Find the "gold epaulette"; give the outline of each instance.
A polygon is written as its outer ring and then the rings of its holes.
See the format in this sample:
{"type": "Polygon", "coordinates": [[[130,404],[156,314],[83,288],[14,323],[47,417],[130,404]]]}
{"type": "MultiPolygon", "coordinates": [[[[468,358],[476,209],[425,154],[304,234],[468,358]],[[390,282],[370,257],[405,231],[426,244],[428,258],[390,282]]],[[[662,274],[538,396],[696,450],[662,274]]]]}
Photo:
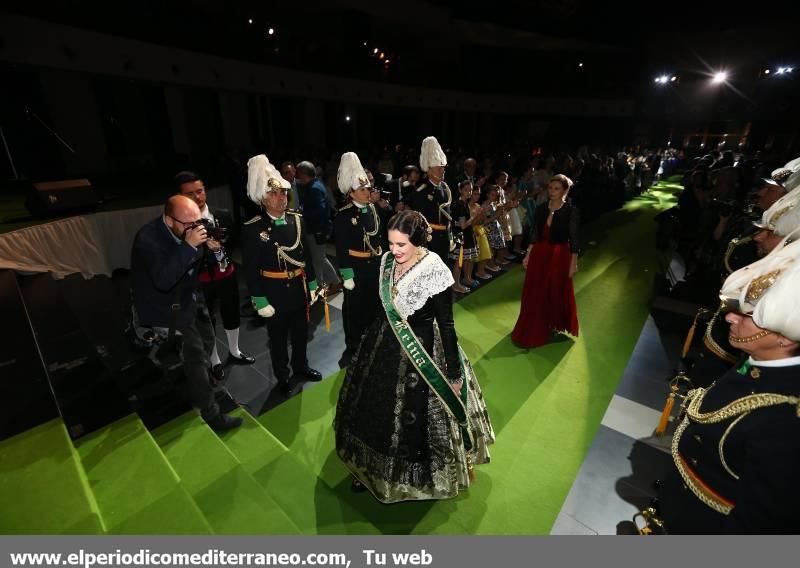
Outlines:
{"type": "Polygon", "coordinates": [[[249,220],[244,223],[246,225],[252,224],[253,223],[261,219],[262,218],[261,215],[256,215],[256,216],[249,220]]]}
{"type": "Polygon", "coordinates": [[[287,208],[286,213],[294,215],[300,217],[302,217],[302,212],[298,210],[288,209],[287,208]]]}
{"type": "Polygon", "coordinates": [[[339,213],[340,212],[353,207],[353,203],[351,202],[346,205],[338,209],[339,213]]]}
{"type": "Polygon", "coordinates": [[[421,184],[416,190],[417,192],[421,191],[426,188],[427,188],[427,184],[421,184]]]}

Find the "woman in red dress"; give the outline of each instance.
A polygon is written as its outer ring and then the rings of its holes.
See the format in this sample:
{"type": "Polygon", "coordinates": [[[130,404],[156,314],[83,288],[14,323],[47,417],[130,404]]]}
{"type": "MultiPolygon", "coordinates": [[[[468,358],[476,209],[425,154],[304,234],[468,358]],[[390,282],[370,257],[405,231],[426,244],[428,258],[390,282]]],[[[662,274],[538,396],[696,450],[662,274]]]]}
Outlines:
{"type": "Polygon", "coordinates": [[[552,332],[566,332],[576,337],[579,330],[572,278],[577,270],[577,258],[579,250],[578,232],[579,218],[578,210],[565,201],[573,181],[561,174],[551,177],[548,187],[549,200],[546,206],[537,207],[530,236],[530,243],[523,264],[526,274],[522,295],[520,314],[512,334],[512,341],[519,346],[528,348],[541,346],[549,341],[552,332]]]}

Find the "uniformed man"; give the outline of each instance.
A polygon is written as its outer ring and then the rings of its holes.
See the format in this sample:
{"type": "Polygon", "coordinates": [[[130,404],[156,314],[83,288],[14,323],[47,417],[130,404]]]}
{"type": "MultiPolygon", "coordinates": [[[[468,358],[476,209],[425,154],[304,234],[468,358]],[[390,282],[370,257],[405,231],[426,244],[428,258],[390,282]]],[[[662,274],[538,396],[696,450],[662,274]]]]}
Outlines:
{"type": "Polygon", "coordinates": [[[445,154],[435,137],[431,136],[424,139],[422,143],[420,158],[420,168],[427,174],[422,184],[409,194],[406,204],[412,209],[418,211],[425,217],[433,231],[431,240],[428,248],[439,255],[446,264],[448,260],[448,255],[451,248],[451,219],[450,206],[452,202],[452,192],[444,180],[447,159],[445,154]]]}
{"type": "Polygon", "coordinates": [[[800,476],[800,316],[800,242],[796,241],[774,251],[754,264],[733,273],[722,286],[721,297],[730,311],[724,316],[730,326],[728,339],[748,355],[746,361],[723,374],[710,388],[691,390],[684,401],[682,417],[672,442],[672,454],[675,468],[659,489],[658,513],[669,534],[744,533],[800,533],[800,494],[796,489],[800,476]]]}
{"type": "MultiPolygon", "coordinates": [[[[727,244],[723,253],[722,263],[723,277],[727,277],[732,272],[750,264],[764,255],[756,238],[758,223],[755,223],[756,229],[751,224],[750,219],[743,215],[734,215],[733,218],[721,218],[716,231],[727,234],[727,244]]],[[[755,196],[755,205],[760,212],[765,212],[774,204],[791,190],[791,186],[787,187],[788,180],[800,167],[800,157],[787,163],[784,167],[773,170],[769,178],[762,178],[760,186],[755,196]]]]}
{"type": "Polygon", "coordinates": [[[341,367],[346,367],[356,350],[367,327],[380,313],[381,307],[378,292],[381,248],[381,218],[375,206],[370,199],[372,185],[357,155],[353,152],[347,152],[341,157],[337,178],[340,191],[351,201],[337,212],[334,224],[338,269],[344,282],[343,319],[346,347],[339,363],[341,367]]]}
{"type": "MultiPolygon", "coordinates": [[[[785,177],[783,182],[790,181],[788,187],[791,191],[773,203],[762,215],[760,220],[753,223],[755,232],[752,240],[759,258],[763,258],[780,246],[784,246],[789,241],[797,238],[797,234],[800,230],[800,187],[794,188],[800,181],[800,175],[790,180],[785,177]]],[[[707,387],[732,365],[736,364],[743,354],[739,349],[728,342],[728,326],[724,319],[721,306],[706,324],[702,342],[688,374],[694,387],[707,387]]],[[[701,309],[702,312],[710,313],[710,310],[701,309]]]]}
{"type": "Polygon", "coordinates": [[[243,260],[245,274],[254,308],[260,316],[266,318],[273,372],[283,390],[290,389],[289,355],[287,341],[292,345],[291,364],[293,376],[301,380],[319,381],[322,377],[319,372],[309,367],[306,352],[308,336],[308,310],[316,295],[317,286],[310,257],[303,245],[303,219],[299,213],[286,209],[290,185],[263,154],[248,160],[248,197],[263,208],[263,213],[245,222],[242,234],[243,260]]]}

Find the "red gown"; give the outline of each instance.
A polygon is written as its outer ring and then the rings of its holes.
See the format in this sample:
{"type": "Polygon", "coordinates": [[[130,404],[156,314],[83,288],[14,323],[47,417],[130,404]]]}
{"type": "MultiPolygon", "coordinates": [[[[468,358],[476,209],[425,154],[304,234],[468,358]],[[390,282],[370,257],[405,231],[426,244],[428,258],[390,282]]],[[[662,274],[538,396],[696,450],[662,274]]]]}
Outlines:
{"type": "Polygon", "coordinates": [[[573,283],[569,275],[572,254],[569,243],[549,243],[550,227],[545,223],[541,239],[535,243],[529,259],[522,293],[520,314],[512,334],[512,339],[515,344],[528,348],[541,346],[549,342],[551,331],[565,331],[574,336],[578,335],[579,329],[573,283]]]}

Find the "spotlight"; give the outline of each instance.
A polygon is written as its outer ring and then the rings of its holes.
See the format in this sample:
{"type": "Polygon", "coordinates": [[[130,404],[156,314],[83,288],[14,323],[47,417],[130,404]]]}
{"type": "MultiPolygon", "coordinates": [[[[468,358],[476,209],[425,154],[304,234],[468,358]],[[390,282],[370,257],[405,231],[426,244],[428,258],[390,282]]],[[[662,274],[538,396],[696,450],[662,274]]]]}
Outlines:
{"type": "Polygon", "coordinates": [[[672,82],[678,81],[677,80],[677,76],[673,75],[670,80],[672,82]]]}
{"type": "Polygon", "coordinates": [[[384,52],[381,52],[379,55],[379,59],[384,59],[385,55],[384,52]]]}
{"type": "Polygon", "coordinates": [[[771,72],[770,69],[765,69],[764,72],[764,74],[768,75],[771,72]]]}
{"type": "Polygon", "coordinates": [[[267,32],[269,36],[274,35],[275,31],[274,28],[270,27],[267,32]]]}
{"type": "Polygon", "coordinates": [[[374,48],[373,50],[373,54],[378,54],[379,50],[378,48],[374,48]]]}
{"type": "Polygon", "coordinates": [[[367,46],[367,42],[363,42],[363,46],[367,47],[365,46],[367,46]]]}
{"type": "Polygon", "coordinates": [[[581,68],[584,66],[583,62],[579,62],[578,67],[581,68]]]}
{"type": "Polygon", "coordinates": [[[779,67],[776,72],[777,74],[781,74],[785,73],[786,69],[783,67],[779,67]]]}
{"type": "Polygon", "coordinates": [[[720,72],[715,73],[712,79],[712,83],[717,84],[723,83],[728,80],[727,79],[728,77],[727,72],[723,71],[718,71],[720,72]]]}
{"type": "Polygon", "coordinates": [[[346,115],[345,117],[345,121],[348,122],[350,122],[351,118],[350,115],[346,115]]]}
{"type": "Polygon", "coordinates": [[[787,67],[786,70],[787,73],[791,73],[793,71],[793,67],[787,67]]]}
{"type": "Polygon", "coordinates": [[[253,20],[251,17],[249,20],[248,18],[248,23],[251,24],[253,24],[253,20]]]}
{"type": "Polygon", "coordinates": [[[383,62],[387,65],[391,62],[389,61],[391,60],[387,59],[383,62]]]}

